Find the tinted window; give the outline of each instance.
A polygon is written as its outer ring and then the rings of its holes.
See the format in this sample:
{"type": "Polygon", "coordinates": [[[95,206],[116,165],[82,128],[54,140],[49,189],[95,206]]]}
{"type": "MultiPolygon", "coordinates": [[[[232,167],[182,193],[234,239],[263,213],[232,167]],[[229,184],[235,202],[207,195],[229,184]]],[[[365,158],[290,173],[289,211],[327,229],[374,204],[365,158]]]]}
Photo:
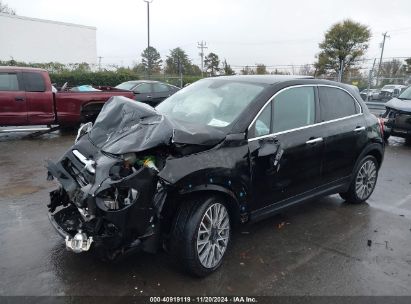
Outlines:
{"type": "Polygon", "coordinates": [[[288,89],[280,93],[274,98],[273,109],[273,133],[284,131],[309,125],[314,123],[315,119],[315,96],[313,87],[299,87],[288,89]]]}
{"type": "Polygon", "coordinates": [[[340,89],[329,87],[321,87],[320,85],[319,90],[320,105],[322,121],[326,121],[340,118],[356,114],[359,110],[354,99],[346,92],[340,89]]]}
{"type": "Polygon", "coordinates": [[[25,85],[26,91],[29,92],[44,92],[46,89],[44,80],[41,74],[40,73],[28,72],[23,72],[23,77],[25,85]]]}
{"type": "Polygon", "coordinates": [[[265,107],[265,108],[260,114],[256,120],[253,127],[254,132],[254,136],[257,137],[266,135],[270,134],[271,126],[271,102],[270,104],[265,107]]]}
{"type": "Polygon", "coordinates": [[[9,73],[0,73],[0,91],[17,91],[19,90],[17,74],[9,73]]]}
{"type": "Polygon", "coordinates": [[[143,83],[143,84],[138,85],[135,89],[134,91],[142,94],[151,93],[151,84],[147,83],[143,83]]]}
{"type": "Polygon", "coordinates": [[[170,90],[168,86],[163,84],[155,83],[153,86],[153,91],[157,93],[168,92],[170,90]]]}

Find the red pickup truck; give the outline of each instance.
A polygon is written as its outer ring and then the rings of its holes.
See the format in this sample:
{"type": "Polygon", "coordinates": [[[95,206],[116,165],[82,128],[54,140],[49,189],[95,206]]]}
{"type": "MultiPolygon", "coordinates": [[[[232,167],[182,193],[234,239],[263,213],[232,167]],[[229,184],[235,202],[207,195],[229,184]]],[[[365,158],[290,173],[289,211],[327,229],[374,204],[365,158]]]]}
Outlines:
{"type": "Polygon", "coordinates": [[[54,125],[58,125],[64,128],[77,126],[79,123],[93,120],[97,116],[105,102],[112,96],[123,96],[134,99],[133,92],[108,87],[107,90],[84,92],[77,92],[67,91],[57,92],[53,90],[49,75],[46,70],[36,68],[14,67],[0,67],[0,126],[54,125]]]}

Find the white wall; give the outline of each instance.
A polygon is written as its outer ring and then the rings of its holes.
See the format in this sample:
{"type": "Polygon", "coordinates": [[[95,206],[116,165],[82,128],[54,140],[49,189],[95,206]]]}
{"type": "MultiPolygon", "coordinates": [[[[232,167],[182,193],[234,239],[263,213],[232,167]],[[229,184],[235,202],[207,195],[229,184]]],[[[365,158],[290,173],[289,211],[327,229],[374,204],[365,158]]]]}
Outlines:
{"type": "Polygon", "coordinates": [[[0,14],[0,60],[10,60],[12,56],[14,60],[34,63],[57,62],[66,64],[86,62],[90,64],[97,64],[96,35],[96,28],[92,27],[38,19],[25,17],[0,14]]]}

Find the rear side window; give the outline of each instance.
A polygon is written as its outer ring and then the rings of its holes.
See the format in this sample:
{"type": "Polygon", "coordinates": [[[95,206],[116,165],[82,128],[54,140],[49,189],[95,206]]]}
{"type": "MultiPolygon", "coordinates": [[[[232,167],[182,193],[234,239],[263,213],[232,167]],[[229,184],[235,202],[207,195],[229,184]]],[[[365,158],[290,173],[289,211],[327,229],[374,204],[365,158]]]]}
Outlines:
{"type": "Polygon", "coordinates": [[[19,91],[19,87],[17,74],[13,73],[0,73],[0,91],[19,91]]]}
{"type": "Polygon", "coordinates": [[[46,91],[46,88],[44,80],[41,74],[40,73],[28,72],[23,72],[23,77],[25,85],[26,91],[29,92],[42,92],[46,91]]]}
{"type": "Polygon", "coordinates": [[[351,95],[341,89],[329,87],[321,87],[320,85],[319,90],[320,106],[322,121],[327,121],[331,120],[345,117],[353,115],[359,113],[359,108],[356,102],[351,95]]]}
{"type": "Polygon", "coordinates": [[[273,101],[273,132],[275,133],[293,129],[313,124],[315,121],[315,100],[314,87],[309,86],[307,87],[297,87],[288,89],[278,94],[273,101]]]}
{"type": "Polygon", "coordinates": [[[169,87],[168,86],[163,84],[155,83],[153,86],[153,91],[156,93],[168,92],[169,91],[169,87]]]}

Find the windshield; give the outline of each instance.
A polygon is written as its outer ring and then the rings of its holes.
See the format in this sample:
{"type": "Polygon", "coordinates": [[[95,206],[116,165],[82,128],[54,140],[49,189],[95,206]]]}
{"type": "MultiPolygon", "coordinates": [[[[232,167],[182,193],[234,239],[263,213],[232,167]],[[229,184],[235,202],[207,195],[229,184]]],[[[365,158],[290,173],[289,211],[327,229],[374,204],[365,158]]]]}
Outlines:
{"type": "Polygon", "coordinates": [[[411,100],[411,86],[406,89],[405,90],[399,97],[401,99],[407,99],[411,100]]]}
{"type": "Polygon", "coordinates": [[[116,88],[124,90],[132,90],[132,88],[137,84],[134,82],[125,82],[120,84],[115,87],[116,88]]]}
{"type": "Polygon", "coordinates": [[[200,124],[216,127],[225,127],[231,124],[250,103],[265,87],[260,84],[248,83],[226,80],[225,79],[204,79],[192,84],[176,93],[156,107],[157,111],[169,117],[185,122],[200,124]]]}

